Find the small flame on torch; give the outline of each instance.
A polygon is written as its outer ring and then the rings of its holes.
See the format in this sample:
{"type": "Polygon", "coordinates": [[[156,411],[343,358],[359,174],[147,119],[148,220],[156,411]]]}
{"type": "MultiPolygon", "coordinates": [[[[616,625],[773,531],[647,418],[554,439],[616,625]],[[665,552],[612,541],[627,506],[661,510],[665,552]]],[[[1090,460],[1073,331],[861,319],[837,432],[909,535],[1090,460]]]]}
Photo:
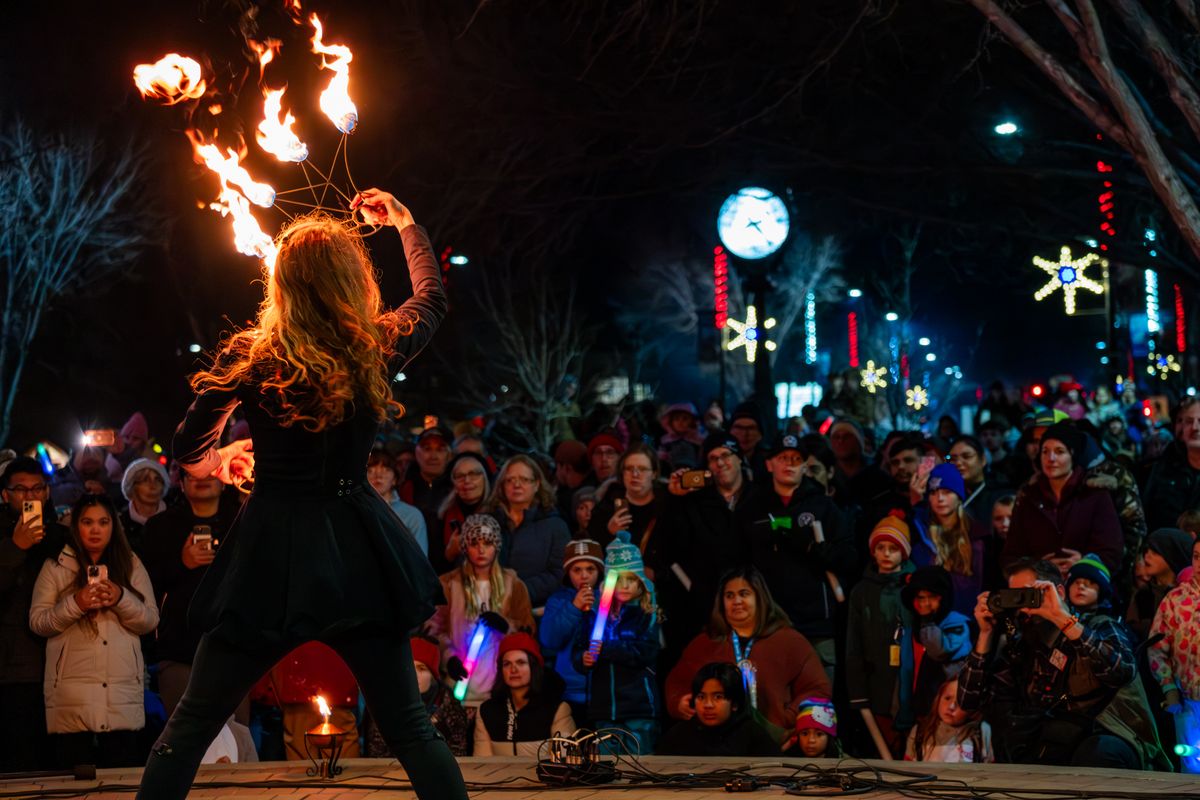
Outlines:
{"type": "Polygon", "coordinates": [[[158,99],[169,106],[185,100],[199,99],[206,92],[206,86],[199,63],[193,59],[176,53],[169,53],[152,64],[140,64],[135,67],[133,74],[135,84],[144,97],[158,99]]]}
{"type": "Polygon", "coordinates": [[[349,66],[353,56],[349,48],[343,45],[327,45],[322,42],[323,28],[318,16],[314,13],[309,19],[315,31],[312,41],[314,53],[322,54],[322,68],[332,70],[334,74],[325,90],[320,96],[319,103],[322,110],[340,132],[347,134],[352,132],[356,126],[358,117],[357,109],[348,94],[349,66]],[[323,56],[333,56],[332,60],[323,56]]]}
{"type": "Polygon", "coordinates": [[[295,119],[289,111],[280,119],[282,108],[282,99],[285,89],[273,90],[264,90],[264,120],[258,125],[257,140],[262,149],[271,154],[281,161],[302,162],[308,158],[308,149],[305,143],[301,141],[292,129],[295,119]]]}
{"type": "Polygon", "coordinates": [[[188,136],[192,140],[197,159],[220,177],[223,182],[236,186],[250,202],[261,207],[271,207],[275,200],[275,190],[270,185],[255,181],[240,164],[241,156],[231,148],[227,149],[227,156],[222,156],[216,145],[203,142],[201,137],[193,131],[189,131],[188,136]]]}
{"type": "Polygon", "coordinates": [[[248,43],[250,47],[256,54],[259,60],[260,66],[260,81],[265,75],[265,69],[269,63],[271,63],[282,45],[281,41],[277,39],[268,39],[263,42],[250,39],[248,43]]]}
{"type": "Polygon", "coordinates": [[[331,710],[327,702],[323,696],[317,695],[314,700],[318,707],[319,712],[323,717],[325,723],[329,723],[331,715],[331,710]]]}

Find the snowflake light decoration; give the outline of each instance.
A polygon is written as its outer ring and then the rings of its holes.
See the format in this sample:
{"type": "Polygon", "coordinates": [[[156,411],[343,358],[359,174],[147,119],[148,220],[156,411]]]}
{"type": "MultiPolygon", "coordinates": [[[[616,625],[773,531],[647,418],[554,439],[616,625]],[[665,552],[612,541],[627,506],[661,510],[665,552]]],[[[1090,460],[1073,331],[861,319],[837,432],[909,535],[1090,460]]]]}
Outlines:
{"type": "Polygon", "coordinates": [[[1084,272],[1088,266],[1098,262],[1104,268],[1108,262],[1092,252],[1078,259],[1073,259],[1070,248],[1064,245],[1060,250],[1059,260],[1055,262],[1038,256],[1032,258],[1033,263],[1050,276],[1050,280],[1034,294],[1034,299],[1041,302],[1058,288],[1062,288],[1066,314],[1071,315],[1075,313],[1075,293],[1080,289],[1085,289],[1096,294],[1104,294],[1104,286],[1086,276],[1084,272]]]}
{"type": "Polygon", "coordinates": [[[878,389],[886,388],[888,384],[885,377],[888,371],[886,367],[876,367],[873,360],[868,360],[865,368],[860,371],[861,379],[861,386],[866,388],[869,393],[875,394],[878,389]]]}
{"type": "Polygon", "coordinates": [[[927,390],[918,384],[914,386],[906,391],[906,404],[916,412],[929,405],[929,396],[927,390]]]}
{"type": "Polygon", "coordinates": [[[1171,374],[1181,372],[1181,365],[1174,355],[1165,355],[1151,352],[1148,358],[1150,363],[1147,367],[1147,373],[1152,376],[1156,375],[1162,380],[1167,381],[1171,374]]]}
{"type": "Polygon", "coordinates": [[[770,318],[764,320],[760,329],[758,322],[756,306],[748,305],[745,322],[730,318],[726,319],[726,327],[732,330],[738,335],[730,340],[726,346],[727,350],[732,351],[740,347],[745,347],[745,355],[747,363],[755,363],[760,339],[763,345],[768,351],[776,350],[776,344],[763,336],[763,332],[776,326],[776,319],[770,318]]]}

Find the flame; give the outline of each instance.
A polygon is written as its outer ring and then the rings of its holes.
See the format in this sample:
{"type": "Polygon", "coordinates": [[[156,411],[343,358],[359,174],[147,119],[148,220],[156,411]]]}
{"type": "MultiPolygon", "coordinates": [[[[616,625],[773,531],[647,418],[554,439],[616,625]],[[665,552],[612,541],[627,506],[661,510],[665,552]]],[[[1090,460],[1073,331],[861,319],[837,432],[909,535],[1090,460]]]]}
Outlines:
{"type": "Polygon", "coordinates": [[[140,64],[135,67],[133,74],[135,84],[144,97],[159,99],[169,106],[185,100],[198,99],[205,93],[206,85],[203,79],[200,64],[191,58],[174,53],[168,53],[153,64],[140,64]]]}
{"type": "Polygon", "coordinates": [[[271,63],[282,45],[281,40],[270,38],[261,42],[252,39],[248,40],[248,44],[258,57],[260,66],[260,81],[264,76],[267,65],[271,63]]]}
{"type": "Polygon", "coordinates": [[[302,10],[300,0],[285,0],[284,5],[285,9],[293,19],[296,24],[302,24],[303,13],[302,10]]]}
{"type": "Polygon", "coordinates": [[[327,45],[322,43],[323,27],[315,12],[310,18],[315,31],[312,41],[314,53],[335,57],[332,61],[327,58],[322,58],[322,68],[331,70],[335,73],[325,90],[320,96],[319,103],[322,110],[340,132],[347,134],[354,130],[358,117],[357,110],[348,93],[349,65],[352,60],[352,54],[349,48],[343,45],[327,45]]]}
{"type": "Polygon", "coordinates": [[[319,695],[318,695],[313,698],[318,706],[319,712],[327,720],[331,715],[331,710],[324,697],[319,695]]]}
{"type": "Polygon", "coordinates": [[[235,248],[243,254],[260,258],[265,262],[269,274],[273,274],[277,250],[274,240],[262,230],[251,211],[249,203],[241,193],[222,182],[222,188],[218,200],[210,204],[211,209],[232,218],[235,248]]]}
{"type": "Polygon", "coordinates": [[[231,148],[227,149],[227,156],[222,156],[216,145],[204,142],[198,133],[188,130],[188,136],[192,140],[197,159],[220,177],[222,182],[236,186],[249,201],[261,207],[269,207],[274,204],[275,191],[270,185],[255,181],[240,163],[240,155],[231,148]]]}
{"type": "Polygon", "coordinates": [[[272,90],[266,89],[264,93],[264,120],[258,125],[257,140],[262,149],[271,154],[281,161],[302,162],[308,158],[308,149],[305,143],[301,141],[292,129],[295,119],[288,111],[281,121],[280,116],[282,109],[282,97],[286,89],[272,90]]]}
{"type": "Polygon", "coordinates": [[[209,114],[215,116],[221,114],[223,110],[221,104],[215,103],[210,105],[208,109],[209,114]]]}

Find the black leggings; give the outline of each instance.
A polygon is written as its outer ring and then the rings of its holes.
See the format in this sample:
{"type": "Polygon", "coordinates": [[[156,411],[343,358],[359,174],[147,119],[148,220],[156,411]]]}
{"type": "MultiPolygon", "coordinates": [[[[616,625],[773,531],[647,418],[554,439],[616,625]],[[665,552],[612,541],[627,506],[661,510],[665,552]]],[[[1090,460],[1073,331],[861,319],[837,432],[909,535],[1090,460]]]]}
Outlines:
{"type": "MultiPolygon", "coordinates": [[[[467,793],[458,765],[443,739],[435,732],[419,694],[409,641],[377,635],[346,634],[326,641],[344,660],[355,675],[380,732],[405,769],[418,797],[451,800],[466,800],[467,793]]],[[[137,797],[152,800],[185,799],[204,754],[234,710],[261,676],[301,642],[249,652],[206,635],[198,648],[187,689],[150,754],[137,797]]]]}

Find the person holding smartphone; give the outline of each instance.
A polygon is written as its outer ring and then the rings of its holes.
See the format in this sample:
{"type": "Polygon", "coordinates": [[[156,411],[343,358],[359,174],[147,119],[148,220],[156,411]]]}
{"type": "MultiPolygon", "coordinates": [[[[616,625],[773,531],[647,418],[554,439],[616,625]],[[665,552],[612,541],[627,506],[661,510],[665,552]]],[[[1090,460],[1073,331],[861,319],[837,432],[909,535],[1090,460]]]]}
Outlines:
{"type": "Polygon", "coordinates": [[[104,494],[86,494],[73,505],[68,540],[55,559],[44,561],[34,587],[28,621],[33,632],[48,639],[44,683],[46,727],[54,741],[58,768],[70,769],[83,763],[102,767],[132,767],[140,761],[137,734],[145,725],[143,682],[145,667],[138,638],[153,631],[160,620],[148,573],[125,539],[114,502],[104,494]]]}
{"type": "Polygon", "coordinates": [[[29,628],[29,612],[34,584],[44,562],[58,553],[66,542],[67,530],[55,521],[46,478],[39,463],[33,458],[19,457],[8,463],[0,482],[3,505],[0,509],[0,677],[0,706],[11,718],[23,720],[22,725],[0,725],[0,772],[24,771],[48,768],[52,763],[46,731],[42,683],[47,642],[29,628]]]}
{"type": "Polygon", "coordinates": [[[404,246],[414,296],[396,309],[385,309],[374,269],[356,223],[321,214],[299,217],[279,233],[274,269],[264,274],[265,294],[255,325],[232,335],[209,368],[191,378],[196,397],[174,437],[173,454],[190,481],[214,478],[229,484],[253,476],[253,489],[231,529],[225,534],[191,602],[190,622],[203,632],[185,692],[149,756],[138,797],[156,800],[185,798],[206,749],[256,681],[294,647],[318,639],[336,650],[353,672],[382,735],[404,767],[418,797],[463,800],[468,797],[457,762],[430,722],[414,671],[409,633],[433,614],[440,584],[424,553],[367,479],[367,458],[381,422],[402,410],[392,395],[391,378],[429,343],[447,309],[438,263],[428,239],[407,208],[387,192],[367,188],[353,197],[350,210],[369,225],[396,227],[404,246]],[[252,437],[220,447],[222,431],[240,405],[252,437]]]}

